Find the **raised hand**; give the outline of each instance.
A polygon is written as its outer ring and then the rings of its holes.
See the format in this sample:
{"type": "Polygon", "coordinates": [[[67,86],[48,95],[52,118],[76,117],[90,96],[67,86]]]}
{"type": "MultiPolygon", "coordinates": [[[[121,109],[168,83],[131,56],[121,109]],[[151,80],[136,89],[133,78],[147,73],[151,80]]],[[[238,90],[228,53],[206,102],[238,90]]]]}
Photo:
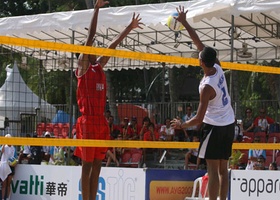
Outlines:
{"type": "Polygon", "coordinates": [[[178,14],[177,18],[175,15],[174,17],[175,19],[182,23],[182,22],[186,20],[186,15],[188,11],[189,10],[184,11],[184,6],[179,6],[179,8],[177,7],[176,9],[178,13],[178,14]]]}
{"type": "Polygon", "coordinates": [[[135,13],[133,13],[133,16],[131,22],[129,26],[131,26],[132,29],[137,28],[141,28],[141,29],[143,28],[139,25],[145,25],[141,22],[140,22],[142,18],[139,17],[140,14],[138,14],[135,18],[135,13]]]}
{"type": "Polygon", "coordinates": [[[109,4],[109,1],[99,0],[97,0],[95,4],[95,8],[100,8],[106,5],[107,4],[109,4]]]}

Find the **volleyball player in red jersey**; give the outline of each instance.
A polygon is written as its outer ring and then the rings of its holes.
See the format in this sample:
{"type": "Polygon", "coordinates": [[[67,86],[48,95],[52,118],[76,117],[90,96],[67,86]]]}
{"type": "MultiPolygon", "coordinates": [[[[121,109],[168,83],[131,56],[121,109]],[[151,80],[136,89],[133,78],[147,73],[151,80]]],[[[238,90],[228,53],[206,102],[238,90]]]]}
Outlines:
{"type": "MultiPolygon", "coordinates": [[[[97,57],[94,55],[81,54],[78,59],[78,67],[75,73],[78,80],[77,91],[77,101],[81,115],[77,121],[77,139],[109,139],[110,133],[108,123],[104,115],[106,100],[106,77],[103,68],[107,63],[110,57],[105,56],[97,57]]],[[[83,147],[77,147],[76,150],[75,155],[81,157],[82,161],[81,187],[83,200],[95,200],[98,186],[98,182],[102,161],[106,155],[107,148],[83,147]]],[[[91,46],[95,36],[99,10],[99,9],[110,2],[102,0],[97,0],[94,9],[94,11],[88,31],[88,35],[86,41],[85,46],[91,46]]],[[[111,49],[115,49],[120,42],[125,38],[132,29],[141,28],[140,25],[144,24],[140,22],[139,13],[136,17],[135,12],[130,23],[111,43],[108,48],[111,49]]]]}

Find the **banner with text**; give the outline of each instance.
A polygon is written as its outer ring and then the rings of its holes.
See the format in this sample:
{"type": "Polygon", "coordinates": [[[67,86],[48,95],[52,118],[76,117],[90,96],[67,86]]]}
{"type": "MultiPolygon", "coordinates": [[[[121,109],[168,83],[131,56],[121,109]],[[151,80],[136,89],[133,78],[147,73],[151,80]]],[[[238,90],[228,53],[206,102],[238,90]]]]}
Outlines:
{"type": "MultiPolygon", "coordinates": [[[[12,192],[11,199],[30,200],[82,200],[80,182],[81,170],[81,166],[59,166],[37,165],[17,165],[15,175],[12,182],[11,188],[12,192]]],[[[119,168],[103,167],[100,174],[99,183],[96,200],[145,200],[145,171],[140,168],[119,168]]]]}
{"type": "Polygon", "coordinates": [[[151,169],[147,169],[146,174],[146,200],[173,200],[171,199],[182,200],[187,196],[191,197],[193,186],[193,181],[197,178],[205,175],[206,171],[202,170],[167,170],[151,169]]]}
{"type": "Polygon", "coordinates": [[[280,171],[273,171],[265,170],[267,171],[255,170],[231,170],[231,200],[240,200],[238,199],[247,200],[280,200],[280,171]]]}

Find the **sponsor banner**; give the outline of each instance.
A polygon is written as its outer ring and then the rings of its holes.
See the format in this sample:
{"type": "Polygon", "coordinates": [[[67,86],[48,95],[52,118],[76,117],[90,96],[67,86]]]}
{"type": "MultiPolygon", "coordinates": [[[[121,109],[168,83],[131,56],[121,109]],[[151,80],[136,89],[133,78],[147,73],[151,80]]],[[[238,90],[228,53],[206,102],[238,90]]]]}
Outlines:
{"type": "MultiPolygon", "coordinates": [[[[17,165],[15,175],[11,187],[12,192],[11,199],[30,200],[82,200],[80,182],[81,170],[81,166],[59,166],[37,165],[17,165]]],[[[107,167],[101,169],[101,173],[99,178],[99,182],[96,200],[145,200],[145,172],[143,169],[127,168],[113,168],[107,167]]]]}
{"type": "Polygon", "coordinates": [[[258,170],[231,170],[231,200],[240,200],[238,199],[247,200],[280,200],[280,171],[258,170]]]}
{"type": "Polygon", "coordinates": [[[147,169],[146,174],[146,200],[182,200],[186,197],[191,196],[193,188],[193,181],[197,178],[205,175],[206,171],[202,170],[163,170],[151,169],[147,169]]]}

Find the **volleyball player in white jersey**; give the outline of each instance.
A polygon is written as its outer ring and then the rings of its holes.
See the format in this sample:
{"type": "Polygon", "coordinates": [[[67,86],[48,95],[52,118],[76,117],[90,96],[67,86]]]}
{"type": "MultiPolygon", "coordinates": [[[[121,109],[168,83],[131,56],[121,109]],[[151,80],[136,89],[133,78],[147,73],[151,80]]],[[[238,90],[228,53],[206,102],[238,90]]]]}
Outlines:
{"type": "Polygon", "coordinates": [[[186,129],[188,127],[198,125],[203,123],[202,130],[203,135],[200,144],[199,153],[199,157],[206,159],[209,178],[208,186],[209,198],[211,200],[216,200],[219,195],[220,200],[226,200],[228,192],[229,183],[228,170],[228,160],[231,155],[233,139],[234,139],[234,123],[235,119],[233,110],[231,106],[231,100],[228,92],[226,80],[223,71],[220,66],[220,63],[216,57],[216,51],[210,47],[205,47],[196,33],[186,20],[186,15],[187,11],[184,11],[184,7],[180,6],[177,10],[178,14],[177,20],[182,23],[200,52],[199,55],[200,65],[204,72],[204,76],[201,81],[199,86],[200,100],[197,113],[193,118],[182,123],[176,119],[172,120],[172,126],[175,128],[182,128],[186,129]]]}

